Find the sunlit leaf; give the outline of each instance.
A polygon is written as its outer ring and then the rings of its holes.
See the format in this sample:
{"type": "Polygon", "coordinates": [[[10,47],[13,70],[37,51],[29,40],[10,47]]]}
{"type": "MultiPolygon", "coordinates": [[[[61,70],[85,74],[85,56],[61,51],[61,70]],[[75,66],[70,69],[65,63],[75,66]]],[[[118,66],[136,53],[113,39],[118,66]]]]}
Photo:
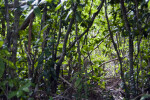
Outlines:
{"type": "Polygon", "coordinates": [[[46,24],[41,31],[42,33],[46,30],[49,25],[47,24],[46,24]]]}
{"type": "Polygon", "coordinates": [[[59,10],[63,4],[66,0],[61,0],[61,1],[57,6],[55,9],[55,11],[59,10]]]}
{"type": "MultiPolygon", "coordinates": [[[[41,0],[39,4],[40,5],[45,3],[49,1],[50,0],[41,0]]],[[[51,1],[52,1],[53,0],[51,0],[51,1]]],[[[51,3],[51,2],[50,1],[50,3],[51,3]]]]}
{"type": "Polygon", "coordinates": [[[50,3],[53,1],[51,0],[45,0],[50,3]]]}
{"type": "Polygon", "coordinates": [[[66,20],[67,20],[69,16],[72,12],[72,10],[70,10],[67,15],[65,19],[66,20]]]}
{"type": "Polygon", "coordinates": [[[55,11],[59,10],[61,7],[62,6],[61,3],[60,4],[59,3],[55,9],[55,11]]]}
{"type": "Polygon", "coordinates": [[[0,47],[2,47],[3,43],[4,42],[0,40],[0,47]]]}

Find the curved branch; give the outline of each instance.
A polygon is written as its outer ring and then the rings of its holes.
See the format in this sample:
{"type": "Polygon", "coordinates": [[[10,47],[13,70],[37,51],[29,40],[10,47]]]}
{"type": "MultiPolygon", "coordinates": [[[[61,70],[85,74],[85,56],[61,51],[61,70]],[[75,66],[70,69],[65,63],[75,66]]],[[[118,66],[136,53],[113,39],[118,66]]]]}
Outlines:
{"type": "Polygon", "coordinates": [[[96,17],[99,13],[103,5],[104,1],[105,0],[102,0],[100,5],[98,7],[98,11],[93,14],[93,17],[92,17],[90,22],[86,30],[77,38],[75,40],[68,49],[69,50],[74,46],[77,41],[77,40],[81,39],[81,37],[87,33],[92,25],[96,17]]]}

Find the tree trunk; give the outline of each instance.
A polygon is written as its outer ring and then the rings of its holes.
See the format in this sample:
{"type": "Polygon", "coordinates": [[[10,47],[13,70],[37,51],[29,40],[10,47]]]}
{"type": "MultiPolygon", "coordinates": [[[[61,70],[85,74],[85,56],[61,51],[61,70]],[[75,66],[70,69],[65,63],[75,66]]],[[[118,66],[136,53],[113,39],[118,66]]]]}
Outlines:
{"type": "MultiPolygon", "coordinates": [[[[107,4],[105,7],[105,14],[108,26],[108,28],[112,42],[114,47],[117,54],[120,65],[120,70],[121,78],[123,82],[123,88],[125,91],[125,95],[128,100],[129,96],[129,95],[127,87],[125,82],[124,75],[122,62],[122,58],[120,56],[119,52],[117,48],[117,45],[114,40],[112,30],[111,32],[109,21],[107,14],[107,4]]],[[[106,0],[105,3],[106,5],[106,0]]]]}
{"type": "Polygon", "coordinates": [[[6,15],[7,29],[6,43],[9,50],[10,52],[10,44],[11,34],[9,24],[9,13],[8,0],[5,0],[5,5],[6,15]]]}
{"type": "Polygon", "coordinates": [[[27,56],[28,64],[28,78],[32,78],[33,76],[32,68],[32,64],[31,51],[31,41],[32,35],[31,37],[32,31],[33,18],[33,14],[30,19],[29,29],[28,38],[28,53],[27,54],[28,58],[27,56]]]}
{"type": "Polygon", "coordinates": [[[15,21],[14,24],[14,33],[12,35],[13,43],[12,56],[12,61],[14,64],[15,66],[16,62],[16,58],[17,50],[17,44],[18,34],[19,28],[18,30],[19,26],[19,22],[20,16],[19,11],[20,13],[19,8],[19,1],[18,0],[14,0],[14,7],[15,9],[14,18],[15,16],[14,21],[15,21]]]}
{"type": "Polygon", "coordinates": [[[133,34],[131,32],[130,25],[128,21],[127,17],[126,13],[127,15],[126,9],[124,5],[124,0],[121,0],[121,8],[124,20],[125,22],[127,32],[128,30],[129,36],[129,57],[130,71],[130,87],[132,94],[131,93],[131,98],[132,98],[136,95],[135,84],[134,74],[133,61],[133,47],[134,49],[133,44],[133,34]]]}

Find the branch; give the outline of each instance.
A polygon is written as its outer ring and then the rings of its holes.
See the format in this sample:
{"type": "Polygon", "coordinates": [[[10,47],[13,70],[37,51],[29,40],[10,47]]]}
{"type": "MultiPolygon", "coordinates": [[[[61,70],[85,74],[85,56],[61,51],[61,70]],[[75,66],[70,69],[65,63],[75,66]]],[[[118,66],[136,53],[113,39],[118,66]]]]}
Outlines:
{"type": "Polygon", "coordinates": [[[29,25],[31,16],[32,16],[33,20],[35,17],[34,10],[32,10],[30,14],[25,20],[22,25],[21,24],[20,30],[25,30],[28,25],[29,25]]]}
{"type": "MultiPolygon", "coordinates": [[[[59,31],[57,39],[56,48],[56,50],[58,46],[60,41],[61,33],[62,23],[62,19],[63,9],[63,5],[61,8],[61,12],[59,25],[59,31]]],[[[55,52],[55,59],[58,59],[56,57],[57,53],[57,49],[55,52]]]]}
{"type": "MultiPolygon", "coordinates": [[[[91,24],[90,22],[86,30],[77,38],[75,40],[68,49],[69,50],[73,47],[78,40],[81,39],[82,36],[86,34],[89,30],[89,29],[92,25],[94,21],[96,16],[97,16],[101,9],[103,5],[104,1],[105,0],[102,0],[100,6],[99,4],[98,11],[95,13],[94,13],[92,18],[90,19],[92,19],[91,24]]],[[[61,55],[60,55],[56,57],[56,59],[60,59],[61,55]]]]}
{"type": "MultiPolygon", "coordinates": [[[[105,64],[109,63],[113,61],[118,60],[118,58],[114,58],[116,59],[107,60],[109,61],[104,62],[100,65],[98,66],[100,67],[105,64]]],[[[127,57],[129,57],[127,55],[121,58],[122,60],[127,57]]]]}
{"type": "MultiPolygon", "coordinates": [[[[100,42],[94,49],[94,50],[98,48],[100,44],[104,41],[104,39],[108,37],[110,34],[107,34],[100,42]]],[[[92,52],[91,50],[90,55],[92,52]]]]}
{"type": "MultiPolygon", "coordinates": [[[[25,20],[21,26],[20,29],[21,30],[27,29],[25,28],[29,25],[31,16],[33,16],[33,20],[35,18],[34,9],[32,9],[29,15],[25,20]]],[[[41,10],[43,6],[41,6],[45,4],[46,3],[41,1],[37,6],[38,6],[41,10]]],[[[23,4],[24,4],[24,3],[23,2],[23,4]]]]}
{"type": "Polygon", "coordinates": [[[128,21],[126,13],[126,9],[124,5],[124,0],[121,0],[121,6],[122,10],[121,8],[123,16],[125,22],[126,28],[129,32],[131,32],[130,25],[128,21]]]}
{"type": "Polygon", "coordinates": [[[100,5],[98,7],[98,11],[94,13],[92,19],[91,17],[91,21],[88,26],[86,30],[77,38],[75,40],[71,45],[68,50],[69,50],[74,46],[77,41],[77,40],[81,39],[81,37],[87,33],[92,25],[95,19],[95,18],[99,13],[103,5],[104,1],[105,0],[102,0],[100,5]]]}
{"type": "MultiPolygon", "coordinates": [[[[27,4],[27,2],[25,1],[20,1],[19,4],[19,6],[23,6],[27,4]]],[[[10,8],[14,8],[15,3],[14,5],[14,3],[9,3],[8,6],[10,8]]]]}
{"type": "MultiPolygon", "coordinates": [[[[65,54],[66,54],[66,47],[68,39],[69,33],[70,35],[71,30],[74,20],[74,16],[72,16],[72,20],[71,18],[70,23],[66,33],[63,45],[62,53],[60,58],[58,62],[58,63],[60,66],[62,62],[63,62],[65,54]]],[[[76,3],[73,10],[75,13],[76,7],[77,9],[77,5],[76,3]]],[[[74,15],[74,14],[73,13],[73,15],[74,15]]]]}
{"type": "MultiPolygon", "coordinates": [[[[113,37],[113,33],[110,28],[109,20],[107,14],[107,5],[106,0],[105,1],[105,15],[107,22],[108,29],[110,34],[110,37],[112,41],[114,47],[117,54],[120,65],[120,70],[121,78],[123,82],[124,87],[126,94],[127,99],[129,96],[128,91],[127,93],[127,88],[125,87],[127,87],[125,83],[124,74],[123,69],[122,60],[119,53],[118,49],[113,37]]],[[[129,25],[128,28],[130,28],[129,25]]],[[[121,0],[121,1],[122,1],[123,0],[121,0]]],[[[128,25],[128,24],[127,23],[127,25],[128,25]]],[[[130,30],[129,31],[130,33],[130,30]]]]}
{"type": "Polygon", "coordinates": [[[27,55],[30,61],[31,65],[33,64],[32,59],[30,55],[24,46],[25,53],[27,54],[27,55]]]}
{"type": "MultiPolygon", "coordinates": [[[[89,54],[90,55],[93,51],[98,48],[100,44],[105,40],[103,39],[105,39],[111,34],[107,34],[99,43],[94,49],[94,50],[90,51],[89,54]]],[[[85,59],[89,57],[87,56],[86,56],[85,59]]]]}
{"type": "Polygon", "coordinates": [[[74,88],[72,84],[70,83],[60,75],[60,79],[61,79],[71,87],[74,88]]]}

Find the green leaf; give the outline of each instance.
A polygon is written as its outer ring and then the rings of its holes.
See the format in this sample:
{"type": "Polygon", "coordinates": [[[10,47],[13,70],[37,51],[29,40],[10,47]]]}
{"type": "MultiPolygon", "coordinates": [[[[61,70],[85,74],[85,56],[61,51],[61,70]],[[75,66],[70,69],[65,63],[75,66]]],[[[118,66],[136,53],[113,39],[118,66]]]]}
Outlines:
{"type": "Polygon", "coordinates": [[[34,12],[37,17],[41,18],[41,11],[39,7],[38,6],[34,8],[34,12]]]}
{"type": "Polygon", "coordinates": [[[9,86],[12,87],[14,86],[12,78],[10,81],[9,79],[9,86]]]}
{"type": "Polygon", "coordinates": [[[23,95],[23,91],[17,91],[17,97],[19,97],[23,95]]]}
{"type": "Polygon", "coordinates": [[[10,99],[15,96],[16,96],[17,92],[18,91],[13,91],[8,94],[8,99],[10,99]]]}
{"type": "Polygon", "coordinates": [[[80,24],[82,22],[81,13],[80,15],[78,11],[76,14],[76,19],[80,24]]]}
{"type": "Polygon", "coordinates": [[[49,24],[45,25],[41,31],[42,33],[46,30],[49,25],[47,25],[49,24]]]}
{"type": "Polygon", "coordinates": [[[61,0],[61,1],[57,6],[55,9],[55,11],[59,10],[66,0],[61,0]]]}
{"type": "Polygon", "coordinates": [[[146,98],[150,98],[150,95],[148,94],[146,94],[142,96],[140,100],[145,100],[146,98]]]}
{"type": "Polygon", "coordinates": [[[30,5],[35,1],[33,0],[27,0],[27,4],[30,5]]]}
{"type": "Polygon", "coordinates": [[[78,87],[81,81],[81,78],[78,78],[75,83],[75,87],[78,87]]]}
{"type": "Polygon", "coordinates": [[[45,0],[49,3],[51,3],[53,1],[51,0],[45,0]]]}
{"type": "Polygon", "coordinates": [[[29,88],[28,87],[24,87],[23,90],[23,91],[28,92],[29,92],[29,88]]]}
{"type": "Polygon", "coordinates": [[[3,43],[4,42],[0,40],[0,47],[2,47],[3,43]]]}
{"type": "Polygon", "coordinates": [[[31,85],[31,82],[30,81],[24,85],[22,90],[26,90],[27,87],[28,89],[31,85]]]}
{"type": "Polygon", "coordinates": [[[70,10],[67,15],[65,19],[66,20],[67,20],[69,16],[72,12],[72,10],[70,10]]]}
{"type": "Polygon", "coordinates": [[[60,2],[60,5],[59,3],[55,9],[55,11],[59,10],[61,8],[62,4],[60,2]]]}
{"type": "MultiPolygon", "coordinates": [[[[51,2],[49,2],[50,0],[41,0],[38,5],[46,4],[48,1],[50,4],[51,2]]],[[[52,0],[51,1],[52,1],[52,0]]]]}
{"type": "Polygon", "coordinates": [[[5,68],[3,60],[0,58],[0,78],[1,78],[4,72],[5,68]]]}
{"type": "Polygon", "coordinates": [[[49,100],[53,100],[53,98],[51,96],[49,100]]]}

